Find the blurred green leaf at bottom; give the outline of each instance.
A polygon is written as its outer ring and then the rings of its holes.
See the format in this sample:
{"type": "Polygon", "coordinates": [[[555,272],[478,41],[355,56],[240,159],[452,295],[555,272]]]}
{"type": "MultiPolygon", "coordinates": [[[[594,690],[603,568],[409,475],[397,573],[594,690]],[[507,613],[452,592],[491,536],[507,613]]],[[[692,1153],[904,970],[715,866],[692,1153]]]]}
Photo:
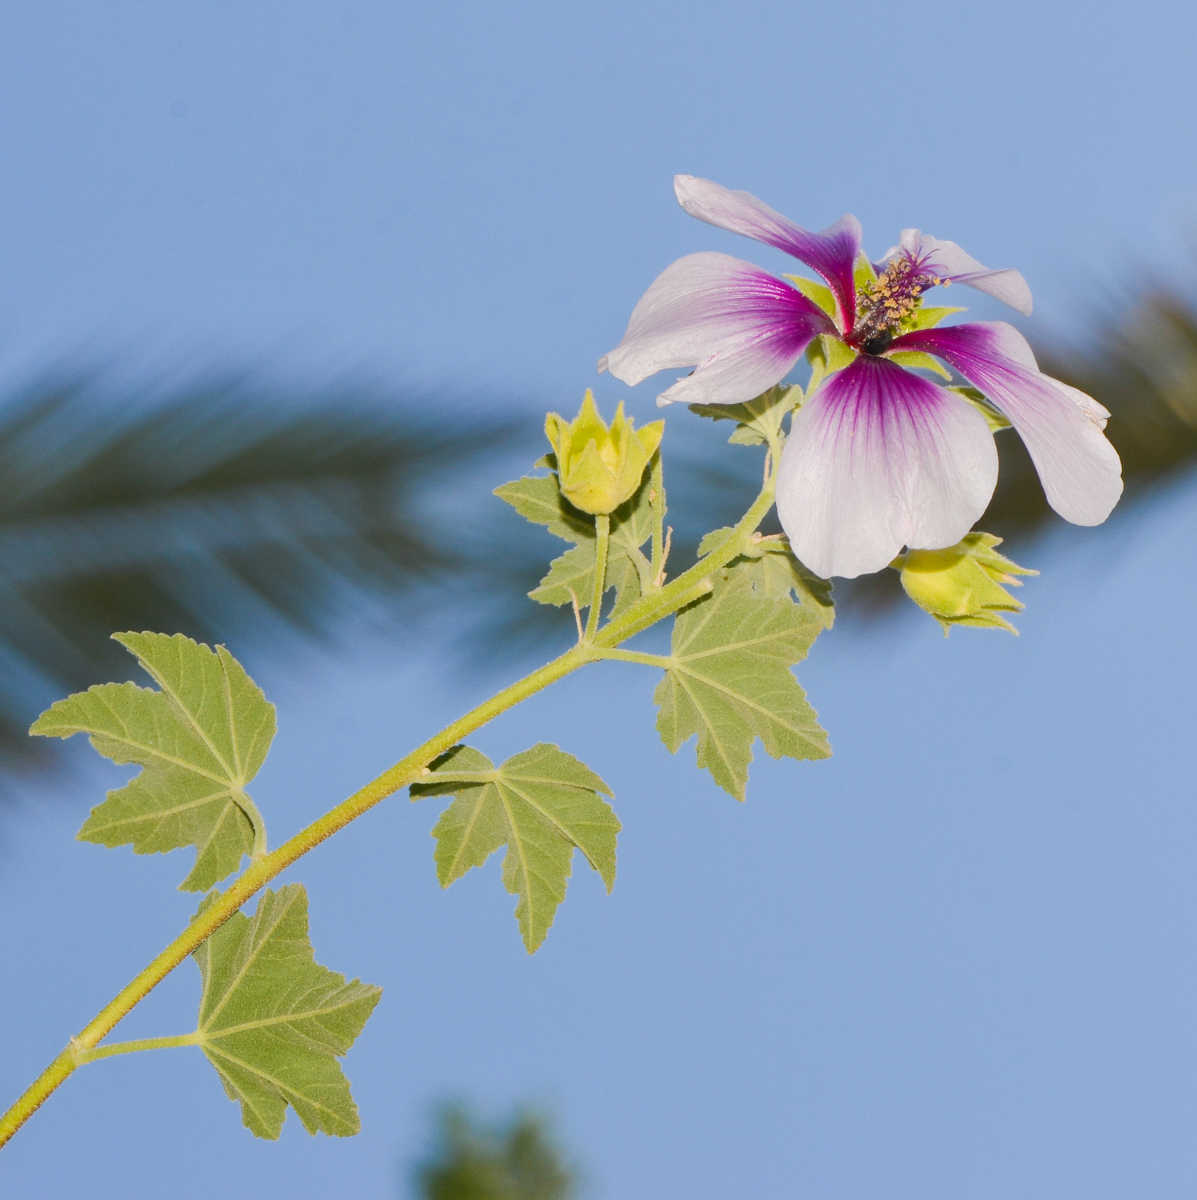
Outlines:
{"type": "Polygon", "coordinates": [[[425,1200],[567,1200],[575,1194],[576,1178],[550,1134],[545,1118],[522,1112],[506,1124],[490,1125],[479,1121],[462,1107],[449,1107],[440,1114],[438,1146],[416,1172],[417,1194],[425,1200]]]}

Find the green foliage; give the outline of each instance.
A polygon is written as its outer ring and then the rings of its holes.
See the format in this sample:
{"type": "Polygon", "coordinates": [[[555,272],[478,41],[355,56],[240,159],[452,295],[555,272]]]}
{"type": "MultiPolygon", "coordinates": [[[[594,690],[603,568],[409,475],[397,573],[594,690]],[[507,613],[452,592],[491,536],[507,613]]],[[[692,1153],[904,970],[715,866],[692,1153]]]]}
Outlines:
{"type": "Polygon", "coordinates": [[[295,884],[262,894],[253,918],[237,912],[194,952],[203,984],[197,1042],[217,1071],[229,1098],[240,1102],[244,1124],[259,1138],[278,1139],[290,1103],[309,1132],[348,1137],[360,1130],[358,1112],[337,1058],[349,1050],[381,996],[381,989],[346,977],[315,963],[309,938],[306,890],[295,884]]]}
{"type": "MultiPolygon", "coordinates": [[[[597,552],[595,521],[572,506],[561,494],[556,475],[526,476],[496,489],[495,493],[529,521],[546,527],[552,534],[576,545],[554,560],[539,586],[528,594],[537,602],[556,606],[569,605],[576,599],[580,607],[588,607],[592,595],[597,552]]],[[[650,562],[640,548],[651,538],[658,498],[651,487],[651,477],[646,477],[629,500],[620,505],[611,515],[605,590],[615,589],[616,597],[610,616],[618,615],[642,596],[652,582],[650,562]]],[[[546,456],[545,465],[555,466],[555,458],[546,456]]]]}
{"type": "Polygon", "coordinates": [[[418,1193],[427,1200],[568,1200],[574,1193],[575,1177],[550,1137],[544,1120],[525,1112],[505,1127],[489,1127],[476,1121],[462,1108],[450,1108],[441,1115],[440,1143],[432,1157],[417,1170],[418,1193]]]}
{"type": "MultiPolygon", "coordinates": [[[[761,537],[757,534],[744,553],[730,562],[729,567],[743,571],[750,579],[757,594],[768,597],[794,595],[823,628],[831,629],[835,614],[832,583],[817,576],[794,556],[785,535],[761,537]]],[[[709,553],[734,532],[729,526],[709,533],[699,545],[699,557],[709,553]]]]}
{"type": "Polygon", "coordinates": [[[695,404],[688,407],[698,415],[716,420],[727,419],[735,420],[738,424],[728,440],[734,444],[751,445],[772,444],[778,439],[785,415],[802,404],[804,396],[801,386],[784,384],[776,385],[752,400],[736,404],[695,404]]]}
{"type": "Polygon", "coordinates": [[[205,890],[237,869],[244,854],[265,852],[265,830],[258,811],[244,789],[264,761],[275,732],[275,710],[237,661],[221,646],[214,651],[179,634],[125,633],[113,636],[132,653],[161,690],[156,691],[130,683],[98,685],[56,703],[32,726],[31,734],[66,738],[83,731],[98,752],[117,763],[138,763],[144,769],[124,787],[112,791],[79,831],[78,838],[108,846],[131,844],[136,854],[163,852],[189,845],[196,846],[196,864],[180,886],[184,890],[205,890]]]}
{"type": "Polygon", "coordinates": [[[758,563],[718,573],[713,592],[680,612],[675,622],[669,666],[653,697],[660,707],[656,725],[667,747],[674,752],[693,735],[697,735],[697,762],[710,771],[716,782],[737,799],[744,800],[754,739],[759,738],[770,756],[815,759],[830,756],[827,739],[790,668],[804,657],[824,623],[813,607],[795,604],[788,596],[767,596],[755,586],[766,566],[758,563]]]}
{"type": "MultiPolygon", "coordinates": [[[[369,382],[361,373],[314,388],[278,385],[250,367],[196,372],[181,362],[160,371],[164,385],[130,385],[128,371],[109,378],[65,365],[26,386],[0,389],[0,554],[5,584],[0,590],[0,645],[8,667],[0,675],[0,823],[4,820],[11,768],[63,764],[61,746],[26,734],[45,702],[103,681],[127,679],[125,651],[109,639],[113,630],[162,629],[264,655],[292,652],[300,638],[323,642],[347,628],[346,615],[367,605],[372,619],[404,616],[404,634],[434,588],[442,602],[476,595],[462,578],[495,584],[495,557],[475,554],[475,545],[493,547],[495,521],[466,535],[451,510],[427,501],[445,478],[468,479],[488,460],[507,453],[521,428],[515,418],[485,415],[515,411],[489,389],[485,397],[440,385],[427,390],[369,382]]],[[[503,573],[530,570],[530,556],[518,545],[502,550],[503,573]]],[[[504,609],[524,609],[525,586],[500,591],[504,609]]]]}
{"type": "Polygon", "coordinates": [[[444,794],[456,796],[432,830],[437,842],[435,858],[440,883],[444,888],[506,844],[502,881],[509,892],[518,896],[516,915],[525,944],[530,954],[540,946],[565,895],[574,848],[580,849],[611,891],[616,870],[616,838],[621,826],[611,807],[598,794],[613,795],[609,787],[582,763],[554,745],[542,743],[495,766],[487,757],[469,746],[457,746],[436,759],[427,778],[409,788],[413,799],[444,794]]]}

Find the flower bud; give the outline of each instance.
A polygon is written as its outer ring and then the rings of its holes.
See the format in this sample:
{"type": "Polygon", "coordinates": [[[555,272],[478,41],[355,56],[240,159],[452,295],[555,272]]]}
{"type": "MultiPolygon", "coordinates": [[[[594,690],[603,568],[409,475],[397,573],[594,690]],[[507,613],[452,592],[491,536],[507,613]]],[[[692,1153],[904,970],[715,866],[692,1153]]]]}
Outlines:
{"type": "Polygon", "coordinates": [[[1037,575],[1036,571],[1023,568],[992,549],[1003,540],[987,533],[973,532],[956,545],[942,550],[908,550],[890,564],[900,571],[902,585],[911,599],[940,622],[946,635],[953,624],[1000,628],[1018,632],[1000,613],[1021,611],[1024,606],[1007,592],[1004,586],[1022,586],[1017,576],[1037,575]]]}
{"type": "Polygon", "coordinates": [[[637,432],[631,419],[625,417],[621,401],[609,429],[599,415],[589,388],[577,416],[572,423],[552,412],[546,417],[545,431],[556,458],[561,493],[578,509],[593,514],[609,514],[630,497],[639,487],[644,471],[662,439],[664,421],[653,422],[637,432]]]}

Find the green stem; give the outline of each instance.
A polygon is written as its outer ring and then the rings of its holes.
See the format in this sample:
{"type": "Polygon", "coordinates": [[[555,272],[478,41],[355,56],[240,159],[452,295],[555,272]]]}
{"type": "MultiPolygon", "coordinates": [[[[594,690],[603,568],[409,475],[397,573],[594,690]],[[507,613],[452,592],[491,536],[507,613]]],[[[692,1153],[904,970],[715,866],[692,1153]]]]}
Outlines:
{"type": "Polygon", "coordinates": [[[775,449],[772,469],[759,496],[725,541],[695,565],[664,587],[654,588],[596,634],[592,643],[584,642],[506,688],[449,725],[369,783],[270,853],[251,861],[246,870],[96,1015],[0,1119],[0,1147],[4,1146],[37,1109],[91,1055],[101,1041],[129,1011],[273,878],[323,841],[392,794],[422,777],[429,762],[495,717],[587,663],[606,657],[609,650],[711,590],[710,576],[740,555],[772,504],[779,456],[775,449]]]}
{"type": "Polygon", "coordinates": [[[596,515],[596,557],[593,592],[588,614],[585,636],[585,642],[593,642],[598,626],[603,596],[605,589],[610,527],[610,515],[605,513],[596,515]]]}
{"type": "Polygon", "coordinates": [[[658,586],[663,582],[664,560],[664,521],[666,510],[666,499],[663,481],[663,470],[659,449],[652,459],[650,485],[654,517],[651,548],[651,583],[658,586]]]}
{"type": "Polygon", "coordinates": [[[187,1034],[114,1043],[75,1053],[76,1064],[80,1066],[103,1058],[140,1051],[197,1045],[201,1040],[201,1034],[197,1031],[187,1034]]]}

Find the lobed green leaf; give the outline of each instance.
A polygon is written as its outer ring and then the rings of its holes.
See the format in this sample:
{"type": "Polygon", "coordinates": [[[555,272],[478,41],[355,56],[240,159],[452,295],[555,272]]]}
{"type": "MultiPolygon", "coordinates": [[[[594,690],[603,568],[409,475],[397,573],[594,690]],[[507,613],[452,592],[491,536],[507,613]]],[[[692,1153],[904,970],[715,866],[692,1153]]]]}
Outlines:
{"type": "Polygon", "coordinates": [[[496,488],[494,494],[512,506],[523,517],[533,523],[543,525],[555,536],[576,543],[595,538],[594,519],[573,507],[560,493],[556,474],[542,476],[526,476],[496,488]]]}
{"type": "Polygon", "coordinates": [[[253,918],[237,912],[193,953],[203,978],[198,1028],[199,1045],[218,1073],[228,1097],[241,1103],[243,1123],[259,1138],[278,1139],[289,1103],[309,1133],[349,1136],[358,1132],[361,1123],[347,1080],[337,1060],[350,1049],[381,996],[381,989],[343,976],[316,963],[309,938],[307,893],[302,885],[294,884],[262,894],[253,918]]]}
{"type": "Polygon", "coordinates": [[[509,892],[519,897],[515,914],[528,952],[534,952],[542,943],[565,896],[574,848],[580,850],[611,891],[616,870],[616,839],[621,827],[613,810],[599,794],[613,795],[603,780],[577,759],[553,745],[542,743],[495,766],[486,756],[469,746],[456,746],[435,760],[423,781],[410,787],[412,799],[435,794],[456,796],[433,828],[438,879],[445,888],[504,845],[503,882],[509,892]]]}
{"type": "MultiPolygon", "coordinates": [[[[744,572],[752,582],[755,593],[766,597],[795,596],[807,611],[817,618],[822,628],[832,628],[835,614],[832,583],[816,575],[793,555],[787,538],[781,536],[762,538],[757,536],[741,555],[729,563],[729,568],[744,572]]],[[[733,529],[725,527],[707,534],[700,543],[698,551],[700,557],[716,549],[721,542],[734,533],[733,529]]]]}
{"type": "Polygon", "coordinates": [[[679,612],[675,622],[669,666],[653,697],[659,706],[657,727],[667,747],[674,753],[692,736],[697,736],[697,764],[709,770],[717,783],[737,799],[744,800],[754,740],[758,738],[772,758],[819,759],[831,755],[826,736],[790,668],[804,657],[825,622],[813,607],[795,604],[787,595],[767,595],[757,588],[766,565],[750,562],[715,576],[713,592],[679,612]]]}
{"type": "Polygon", "coordinates": [[[128,683],[98,685],[57,702],[32,725],[31,734],[64,738],[85,732],[97,751],[115,763],[137,763],[144,769],[124,787],[111,791],[78,832],[79,839],[109,846],[130,844],[137,854],[159,853],[190,845],[196,847],[196,864],[180,886],[184,890],[205,890],[237,869],[243,856],[266,846],[261,817],[245,789],[263,763],[275,733],[275,709],[236,660],[222,646],[213,650],[179,634],[124,633],[113,636],[132,653],[161,690],[155,690],[128,683]]]}

